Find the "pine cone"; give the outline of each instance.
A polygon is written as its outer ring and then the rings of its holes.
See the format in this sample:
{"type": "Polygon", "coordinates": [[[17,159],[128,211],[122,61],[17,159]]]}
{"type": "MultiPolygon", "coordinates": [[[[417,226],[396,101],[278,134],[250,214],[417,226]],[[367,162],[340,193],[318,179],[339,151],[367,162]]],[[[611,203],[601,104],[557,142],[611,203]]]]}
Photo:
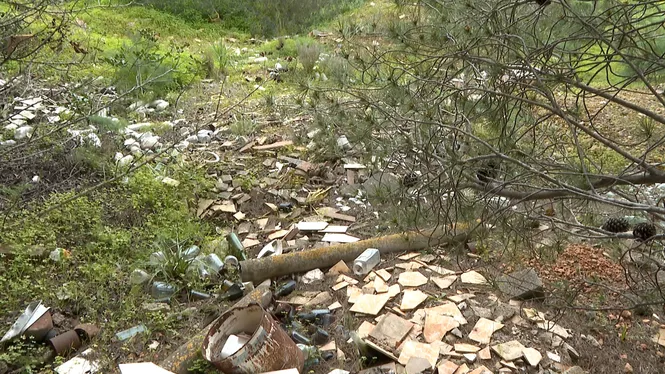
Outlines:
{"type": "Polygon", "coordinates": [[[633,230],[633,236],[639,241],[645,242],[649,240],[649,239],[657,234],[657,230],[655,225],[651,223],[640,223],[635,226],[633,230]]]}
{"type": "Polygon", "coordinates": [[[614,233],[620,233],[628,231],[630,228],[630,224],[626,219],[622,218],[610,218],[603,224],[601,228],[606,231],[614,233]]]}

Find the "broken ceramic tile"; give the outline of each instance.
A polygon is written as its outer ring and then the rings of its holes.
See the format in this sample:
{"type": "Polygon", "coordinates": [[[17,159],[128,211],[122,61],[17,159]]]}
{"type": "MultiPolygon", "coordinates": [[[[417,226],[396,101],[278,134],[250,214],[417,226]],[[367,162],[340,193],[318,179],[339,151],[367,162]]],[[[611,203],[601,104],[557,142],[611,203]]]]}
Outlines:
{"type": "Polygon", "coordinates": [[[326,304],[332,300],[332,297],[330,293],[326,292],[320,292],[313,298],[307,302],[303,305],[304,307],[317,306],[326,304]]]}
{"type": "Polygon", "coordinates": [[[379,344],[392,349],[396,348],[403,340],[413,327],[412,323],[392,313],[387,313],[376,326],[372,331],[369,336],[374,339],[379,344]]]}
{"type": "Polygon", "coordinates": [[[430,309],[426,311],[426,316],[423,334],[424,338],[427,343],[431,343],[435,341],[439,341],[451,330],[459,326],[459,323],[452,317],[443,314],[435,310],[430,309]]]}
{"type": "Polygon", "coordinates": [[[522,357],[525,347],[517,340],[513,340],[508,342],[496,345],[491,347],[493,351],[497,353],[503,360],[508,361],[512,361],[522,357]]]}
{"type": "Polygon", "coordinates": [[[321,230],[321,232],[326,233],[339,233],[341,234],[346,233],[349,227],[350,226],[327,226],[325,229],[321,230]]]}
{"type": "Polygon", "coordinates": [[[339,283],[334,285],[331,287],[333,291],[337,291],[346,287],[350,284],[347,283],[349,282],[343,281],[339,283]]]}
{"type": "Polygon", "coordinates": [[[335,341],[333,340],[331,340],[331,341],[324,345],[319,348],[319,351],[325,352],[326,351],[335,351],[337,350],[335,341]]]}
{"type": "Polygon", "coordinates": [[[463,343],[457,343],[459,344],[454,344],[454,348],[455,352],[460,353],[474,353],[479,352],[480,348],[474,345],[463,343]]]}
{"type": "Polygon", "coordinates": [[[345,289],[347,290],[347,294],[348,302],[352,304],[356,303],[358,298],[363,294],[361,289],[357,287],[353,286],[349,286],[345,289]]]}
{"type": "Polygon", "coordinates": [[[542,322],[537,322],[537,324],[538,328],[551,332],[559,336],[564,339],[566,339],[570,338],[570,335],[565,328],[564,328],[552,321],[544,321],[542,322]]]}
{"type": "Polygon", "coordinates": [[[172,372],[164,369],[160,367],[153,363],[147,362],[142,363],[136,363],[120,364],[119,367],[121,374],[173,374],[172,372]]]}
{"type": "Polygon", "coordinates": [[[338,209],[333,208],[329,207],[323,207],[325,208],[316,209],[316,212],[321,215],[327,217],[334,219],[351,222],[355,222],[356,218],[352,216],[342,214],[338,213],[338,209]]]}
{"type": "Polygon", "coordinates": [[[442,276],[456,275],[456,272],[436,265],[428,265],[428,269],[442,276]]]}
{"type": "Polygon", "coordinates": [[[343,307],[342,306],[339,302],[335,302],[326,308],[332,311],[343,307]]]}
{"type": "Polygon", "coordinates": [[[292,295],[286,302],[286,303],[296,305],[303,305],[305,304],[318,295],[318,292],[308,291],[301,294],[292,295]]]}
{"type": "Polygon", "coordinates": [[[481,275],[481,274],[475,271],[467,271],[460,276],[461,283],[470,284],[483,285],[488,283],[485,277],[481,275]]]}
{"type": "Polygon", "coordinates": [[[404,272],[399,275],[398,283],[404,287],[418,287],[423,285],[427,283],[428,278],[418,272],[404,272]]]}
{"type": "Polygon", "coordinates": [[[557,363],[559,363],[561,362],[561,358],[558,354],[551,352],[547,351],[546,353],[548,358],[553,361],[557,363]]]}
{"type": "Polygon", "coordinates": [[[468,338],[480,344],[489,344],[492,334],[496,331],[502,328],[504,325],[500,323],[490,320],[486,318],[480,318],[469,335],[468,334],[468,338]]]}
{"type": "Polygon", "coordinates": [[[391,273],[384,269],[381,269],[375,272],[375,273],[380,277],[386,282],[388,282],[391,277],[391,273]]]}
{"type": "Polygon", "coordinates": [[[411,270],[415,270],[420,268],[424,266],[423,265],[417,262],[415,262],[411,261],[413,262],[403,263],[399,263],[394,266],[396,267],[405,270],[409,271],[411,270]]]}
{"type": "Polygon", "coordinates": [[[661,346],[665,347],[665,328],[660,328],[659,331],[659,333],[652,338],[652,340],[655,344],[656,343],[661,346]]]}
{"type": "Polygon", "coordinates": [[[416,308],[427,299],[428,295],[418,290],[405,290],[403,293],[400,308],[402,311],[406,311],[411,310],[416,308]]]}
{"type": "Polygon", "coordinates": [[[475,295],[474,294],[466,293],[462,293],[464,294],[451,295],[447,296],[448,299],[456,303],[461,303],[461,302],[475,297],[475,295]]]}
{"type": "Polygon", "coordinates": [[[494,374],[489,369],[484,366],[481,366],[468,373],[469,374],[494,374]]]}
{"type": "Polygon", "coordinates": [[[454,374],[458,368],[460,366],[449,360],[447,360],[443,362],[437,367],[438,374],[454,374]]]}
{"type": "Polygon", "coordinates": [[[357,335],[362,339],[366,339],[376,326],[370,322],[364,320],[357,330],[357,335]]]}
{"type": "Polygon", "coordinates": [[[367,294],[363,294],[358,297],[356,302],[350,309],[351,312],[373,315],[377,315],[388,301],[389,299],[388,294],[373,295],[367,294]]]}
{"type": "Polygon", "coordinates": [[[351,272],[350,268],[348,266],[344,261],[340,260],[339,262],[329,269],[328,274],[332,275],[345,274],[350,274],[351,272]]]}
{"type": "Polygon", "coordinates": [[[437,306],[426,309],[427,310],[434,310],[439,313],[452,317],[461,325],[466,325],[467,321],[464,317],[459,309],[455,303],[451,302],[445,302],[445,303],[437,306]]]}
{"type": "Polygon", "coordinates": [[[278,230],[268,235],[268,239],[271,240],[279,239],[285,237],[289,232],[289,230],[278,230]]]}
{"type": "Polygon", "coordinates": [[[302,221],[297,224],[297,226],[298,230],[303,231],[320,231],[325,229],[328,225],[328,223],[323,221],[317,222],[310,222],[302,221]]]}
{"type": "Polygon", "coordinates": [[[401,293],[401,289],[399,285],[398,284],[394,284],[389,287],[387,292],[390,298],[392,298],[396,296],[401,293]]]}
{"type": "Polygon", "coordinates": [[[344,281],[345,281],[351,285],[356,285],[360,282],[355,279],[349,276],[342,274],[341,274],[337,277],[336,282],[338,283],[344,281]]]}
{"type": "Polygon", "coordinates": [[[462,355],[467,362],[472,363],[476,361],[478,355],[475,353],[466,353],[462,355]]]}
{"type": "Polygon", "coordinates": [[[468,367],[466,363],[462,363],[454,374],[465,374],[469,373],[470,369],[468,367]]]}
{"type": "Polygon", "coordinates": [[[246,248],[250,248],[260,244],[261,242],[257,240],[247,238],[242,241],[242,245],[246,248]]]}
{"type": "Polygon", "coordinates": [[[438,287],[441,289],[446,289],[448,288],[456,281],[457,277],[456,275],[449,275],[451,276],[441,277],[432,277],[431,279],[436,285],[438,287]]]}
{"type": "Polygon", "coordinates": [[[482,349],[478,352],[478,357],[482,360],[490,360],[491,358],[491,351],[489,346],[482,349]]]}
{"type": "Polygon", "coordinates": [[[537,367],[541,360],[542,360],[542,356],[539,351],[533,348],[525,348],[523,351],[523,355],[528,364],[533,367],[537,367]]]}
{"type": "Polygon", "coordinates": [[[320,240],[324,242],[343,243],[351,243],[356,242],[360,240],[360,238],[354,237],[346,234],[334,233],[326,233],[322,239],[320,240]]]}
{"type": "Polygon", "coordinates": [[[421,254],[417,252],[411,252],[400,256],[398,256],[398,259],[405,261],[407,261],[419,256],[421,254]]]}
{"type": "Polygon", "coordinates": [[[378,276],[374,279],[373,286],[376,291],[376,293],[385,293],[389,291],[389,287],[387,284],[381,277],[378,276]]]}
{"type": "Polygon", "coordinates": [[[413,341],[406,341],[403,345],[398,361],[401,365],[406,365],[412,357],[418,357],[426,359],[430,364],[433,369],[438,361],[439,349],[429,344],[426,344],[413,341]]]}

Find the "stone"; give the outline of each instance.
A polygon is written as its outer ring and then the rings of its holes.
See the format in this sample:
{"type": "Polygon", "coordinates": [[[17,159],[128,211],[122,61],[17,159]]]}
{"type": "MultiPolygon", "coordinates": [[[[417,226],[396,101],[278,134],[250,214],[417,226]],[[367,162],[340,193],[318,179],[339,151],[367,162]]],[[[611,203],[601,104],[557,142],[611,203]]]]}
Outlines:
{"type": "Polygon", "coordinates": [[[489,344],[491,339],[492,334],[496,331],[504,327],[504,325],[500,323],[484,318],[480,318],[469,335],[468,338],[480,344],[489,344]]]}
{"type": "Polygon", "coordinates": [[[405,368],[407,374],[419,374],[423,372],[432,368],[432,367],[427,359],[419,357],[411,357],[407,363],[405,368]]]}
{"type": "MultiPolygon", "coordinates": [[[[402,296],[402,301],[400,305],[400,310],[405,311],[412,310],[416,308],[427,299],[428,295],[419,290],[405,290],[402,296]]],[[[389,295],[388,293],[384,295],[389,295]]]]}
{"type": "Polygon", "coordinates": [[[478,352],[478,357],[482,360],[491,360],[491,351],[489,346],[482,349],[478,352]]]}
{"type": "Polygon", "coordinates": [[[461,344],[454,344],[454,348],[455,352],[460,353],[474,353],[479,352],[480,348],[474,345],[463,343],[459,343],[461,344]]]}
{"type": "Polygon", "coordinates": [[[523,355],[526,361],[529,365],[536,368],[542,359],[542,354],[537,350],[533,348],[525,348],[523,351],[523,355]]]}
{"type": "Polygon", "coordinates": [[[418,272],[404,272],[399,275],[398,283],[404,287],[417,287],[427,284],[428,278],[418,272]]]}
{"type": "Polygon", "coordinates": [[[624,367],[624,372],[627,373],[632,373],[634,372],[633,367],[629,364],[631,363],[626,363],[624,367]]]}
{"type": "Polygon", "coordinates": [[[580,355],[570,344],[564,342],[563,344],[563,348],[566,350],[570,357],[573,362],[577,362],[578,359],[579,361],[580,355]]]}
{"type": "Polygon", "coordinates": [[[464,273],[460,276],[460,278],[461,282],[467,284],[483,285],[488,283],[486,278],[479,273],[475,271],[468,271],[464,273]]]}
{"type": "Polygon", "coordinates": [[[491,347],[493,351],[497,353],[503,360],[508,361],[512,361],[522,357],[525,347],[517,340],[513,340],[508,342],[496,345],[491,347]]]}
{"type": "Polygon", "coordinates": [[[471,308],[475,315],[481,318],[492,319],[492,310],[490,309],[472,305],[471,308]]]}
{"type": "Polygon", "coordinates": [[[496,279],[496,282],[500,290],[507,298],[523,300],[539,298],[543,298],[544,296],[542,281],[534,269],[530,268],[518,271],[502,276],[496,279]]]}
{"type": "Polygon", "coordinates": [[[660,328],[659,331],[659,333],[652,338],[653,342],[657,343],[658,345],[663,346],[665,347],[665,328],[660,328]]]}
{"type": "Polygon", "coordinates": [[[431,279],[435,284],[435,285],[441,289],[447,289],[456,281],[457,277],[456,275],[449,275],[451,276],[441,277],[432,277],[431,279]]]}
{"type": "Polygon", "coordinates": [[[351,312],[373,315],[377,315],[389,300],[390,296],[387,293],[383,294],[375,295],[367,294],[363,294],[359,296],[356,302],[350,309],[351,312]]]}
{"type": "Polygon", "coordinates": [[[377,341],[377,343],[384,345],[391,349],[393,349],[397,347],[412,329],[414,324],[392,313],[387,313],[376,326],[372,331],[369,336],[377,341]]]}
{"type": "Polygon", "coordinates": [[[546,331],[551,332],[561,337],[561,338],[566,339],[570,338],[570,335],[565,328],[562,327],[554,322],[550,321],[544,321],[542,322],[537,322],[537,326],[541,329],[546,331]]]}
{"type": "Polygon", "coordinates": [[[439,341],[451,330],[458,327],[459,323],[452,317],[443,314],[435,310],[430,309],[429,311],[426,310],[425,324],[423,334],[424,338],[427,343],[431,343],[435,341],[439,341]]]}
{"type": "Polygon", "coordinates": [[[561,362],[561,358],[558,354],[548,351],[546,353],[548,358],[554,362],[559,363],[561,362]]]}
{"type": "Polygon", "coordinates": [[[430,368],[434,368],[437,362],[439,355],[439,349],[436,347],[429,344],[420,343],[415,341],[409,340],[404,343],[399,357],[398,362],[403,365],[406,365],[412,357],[417,357],[424,358],[430,364],[430,368]]]}
{"type": "Polygon", "coordinates": [[[438,374],[454,374],[455,372],[459,367],[460,366],[451,361],[447,360],[446,360],[437,367],[437,370],[438,374]]]}
{"type": "Polygon", "coordinates": [[[303,283],[308,284],[316,283],[324,280],[325,276],[323,272],[319,269],[314,269],[304,274],[302,278],[303,283]]]}

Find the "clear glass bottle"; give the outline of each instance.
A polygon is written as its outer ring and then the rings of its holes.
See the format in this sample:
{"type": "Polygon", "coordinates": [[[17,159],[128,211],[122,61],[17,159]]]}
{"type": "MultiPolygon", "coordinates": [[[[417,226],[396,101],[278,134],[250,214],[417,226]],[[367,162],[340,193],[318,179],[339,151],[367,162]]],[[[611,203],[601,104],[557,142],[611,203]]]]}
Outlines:
{"type": "Polygon", "coordinates": [[[357,276],[368,274],[380,261],[380,253],[378,249],[372,248],[368,248],[355,259],[353,263],[353,271],[357,276]]]}

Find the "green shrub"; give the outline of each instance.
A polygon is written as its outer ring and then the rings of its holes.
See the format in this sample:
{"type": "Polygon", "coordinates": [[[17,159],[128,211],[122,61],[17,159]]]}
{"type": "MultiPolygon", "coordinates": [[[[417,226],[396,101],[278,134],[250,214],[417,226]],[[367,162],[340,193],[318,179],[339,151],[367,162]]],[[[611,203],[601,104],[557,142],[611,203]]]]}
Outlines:
{"type": "Polygon", "coordinates": [[[316,65],[319,59],[322,49],[318,43],[314,42],[304,43],[298,46],[298,59],[307,73],[311,73],[316,65]]]}

